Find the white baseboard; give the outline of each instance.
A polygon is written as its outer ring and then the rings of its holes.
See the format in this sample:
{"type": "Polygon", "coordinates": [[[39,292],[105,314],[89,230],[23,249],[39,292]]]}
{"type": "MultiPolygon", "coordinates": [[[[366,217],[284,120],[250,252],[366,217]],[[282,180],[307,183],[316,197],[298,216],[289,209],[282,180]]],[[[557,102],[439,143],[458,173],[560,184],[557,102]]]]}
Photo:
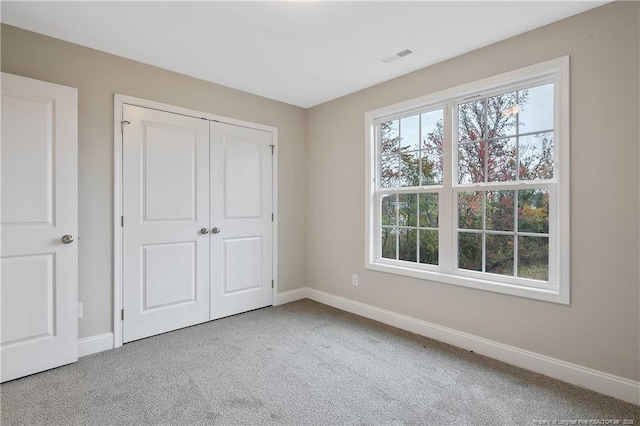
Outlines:
{"type": "Polygon", "coordinates": [[[277,294],[274,301],[273,306],[276,306],[307,298],[308,287],[304,287],[280,293],[277,294]]]}
{"type": "Polygon", "coordinates": [[[78,356],[81,357],[104,351],[109,350],[114,348],[114,334],[111,332],[80,339],[78,341],[78,356]]]}
{"type": "Polygon", "coordinates": [[[417,334],[483,355],[535,372],[635,404],[640,404],[640,382],[631,380],[546,356],[459,331],[359,302],[307,287],[284,293],[280,304],[306,297],[310,299],[354,314],[374,320],[417,334]]]}
{"type": "MultiPolygon", "coordinates": [[[[425,321],[307,287],[276,294],[274,306],[281,305],[306,298],[364,317],[471,351],[535,372],[635,404],[640,405],[640,382],[631,380],[504,344],[425,321]]],[[[80,357],[107,350],[113,349],[113,333],[106,333],[78,340],[78,351],[80,357]]]]}

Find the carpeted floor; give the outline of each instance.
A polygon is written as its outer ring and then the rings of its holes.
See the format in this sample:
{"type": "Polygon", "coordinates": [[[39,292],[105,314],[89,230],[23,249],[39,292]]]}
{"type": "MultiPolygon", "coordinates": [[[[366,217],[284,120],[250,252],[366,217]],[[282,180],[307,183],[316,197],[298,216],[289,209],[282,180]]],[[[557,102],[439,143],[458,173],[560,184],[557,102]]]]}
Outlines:
{"type": "Polygon", "coordinates": [[[570,385],[307,300],[276,307],[267,308],[130,343],[118,349],[81,358],[77,363],[0,385],[2,425],[25,424],[242,424],[328,425],[349,424],[481,425],[542,424],[614,424],[629,420],[640,426],[640,407],[570,385]]]}

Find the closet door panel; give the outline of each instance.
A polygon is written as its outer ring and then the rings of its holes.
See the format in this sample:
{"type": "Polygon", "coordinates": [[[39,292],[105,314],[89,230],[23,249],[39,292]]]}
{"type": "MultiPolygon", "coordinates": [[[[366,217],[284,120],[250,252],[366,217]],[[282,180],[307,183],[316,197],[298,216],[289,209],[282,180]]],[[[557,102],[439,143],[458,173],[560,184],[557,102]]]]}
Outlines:
{"type": "Polygon", "coordinates": [[[125,104],[122,117],[131,124],[124,126],[123,143],[123,201],[124,221],[123,238],[124,306],[123,341],[127,342],[206,321],[209,317],[209,125],[206,120],[125,104]]]}
{"type": "Polygon", "coordinates": [[[210,237],[211,247],[211,319],[232,315],[272,304],[272,258],[273,231],[272,212],[272,134],[264,131],[219,123],[211,123],[211,224],[213,232],[210,237]]]}

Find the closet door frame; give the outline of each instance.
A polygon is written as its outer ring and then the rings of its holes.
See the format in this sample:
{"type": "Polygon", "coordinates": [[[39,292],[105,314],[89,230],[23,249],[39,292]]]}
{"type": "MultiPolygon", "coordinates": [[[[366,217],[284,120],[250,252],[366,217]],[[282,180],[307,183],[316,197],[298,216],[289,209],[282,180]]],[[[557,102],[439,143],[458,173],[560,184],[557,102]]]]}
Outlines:
{"type": "Polygon", "coordinates": [[[273,225],[272,256],[273,283],[272,298],[274,306],[278,304],[278,220],[278,165],[278,129],[274,127],[231,118],[154,101],[116,93],[114,97],[114,200],[113,226],[114,230],[113,249],[113,328],[114,332],[113,345],[114,349],[123,345],[122,322],[121,314],[123,305],[123,233],[122,218],[123,212],[122,208],[123,182],[122,176],[123,140],[122,126],[126,125],[123,121],[123,105],[130,105],[147,108],[245,127],[269,132],[273,134],[272,179],[272,201],[274,217],[273,225]]]}

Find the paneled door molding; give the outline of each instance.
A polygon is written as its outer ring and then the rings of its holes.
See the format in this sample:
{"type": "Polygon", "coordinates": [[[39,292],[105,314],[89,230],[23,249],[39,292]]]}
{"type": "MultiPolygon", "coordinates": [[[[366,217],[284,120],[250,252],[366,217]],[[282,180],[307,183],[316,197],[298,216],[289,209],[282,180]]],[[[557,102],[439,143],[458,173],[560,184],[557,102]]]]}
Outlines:
{"type": "MultiPolygon", "coordinates": [[[[226,162],[236,161],[246,155],[250,158],[254,158],[253,154],[269,152],[269,164],[264,163],[261,170],[270,169],[267,178],[271,190],[260,195],[268,195],[258,200],[254,196],[237,201],[231,222],[226,222],[223,226],[212,224],[204,225],[200,228],[207,228],[208,236],[203,232],[202,239],[223,240],[224,235],[230,236],[229,232],[234,228],[233,219],[244,219],[255,202],[260,203],[261,208],[268,208],[274,216],[260,212],[261,217],[269,217],[269,228],[265,238],[239,234],[227,242],[223,252],[230,255],[227,264],[232,281],[230,285],[234,286],[228,293],[234,295],[230,299],[242,300],[236,296],[249,293],[260,294],[259,298],[269,304],[273,302],[278,289],[277,216],[277,179],[278,135],[277,128],[222,116],[115,93],[114,98],[114,283],[114,347],[118,347],[132,338],[123,334],[123,314],[126,319],[128,309],[123,310],[123,303],[125,296],[125,270],[123,260],[124,249],[126,242],[123,237],[128,221],[125,215],[124,205],[126,198],[123,176],[126,166],[123,161],[125,152],[123,135],[130,131],[127,127],[134,127],[123,113],[127,108],[141,107],[147,109],[152,114],[163,114],[168,113],[188,119],[195,119],[209,122],[211,128],[220,127],[233,132],[226,136],[234,138],[238,141],[238,149],[225,150],[226,162]],[[271,249],[269,255],[259,259],[263,267],[259,275],[270,274],[269,286],[244,285],[239,282],[254,279],[254,276],[244,276],[242,269],[237,268],[238,261],[243,261],[237,254],[252,253],[256,248],[254,241],[267,241],[271,249]],[[253,150],[253,145],[261,149],[253,150]],[[238,252],[237,248],[243,249],[238,252]]],[[[183,255],[186,263],[189,252],[186,247],[176,245],[169,247],[149,245],[149,254],[155,254],[159,262],[154,262],[153,256],[147,256],[147,264],[151,266],[162,263],[160,258],[165,255],[183,255]],[[158,247],[173,251],[184,249],[179,253],[161,253],[158,247]]],[[[163,297],[174,296],[164,294],[142,295],[149,299],[145,303],[158,303],[157,307],[162,309],[163,297]]],[[[238,182],[239,189],[243,191],[255,189],[255,185],[248,181],[238,182]]],[[[240,309],[250,305],[246,310],[253,309],[251,303],[241,302],[232,302],[240,309]]],[[[220,317],[214,310],[211,306],[208,320],[220,317]]],[[[244,257],[254,265],[258,264],[258,256],[244,257]]],[[[168,211],[161,214],[166,216],[181,213],[168,211]]],[[[239,167],[252,167],[249,163],[235,165],[239,167]]],[[[217,251],[217,243],[212,243],[212,248],[217,251]]],[[[221,282],[214,284],[219,288],[223,288],[221,282]]],[[[137,304],[145,302],[138,299],[137,304]]]]}
{"type": "Polygon", "coordinates": [[[77,361],[78,355],[77,331],[78,309],[78,238],[77,153],[78,144],[77,89],[5,73],[2,73],[2,98],[1,189],[2,197],[1,226],[1,338],[1,382],[7,381],[77,361]]]}

